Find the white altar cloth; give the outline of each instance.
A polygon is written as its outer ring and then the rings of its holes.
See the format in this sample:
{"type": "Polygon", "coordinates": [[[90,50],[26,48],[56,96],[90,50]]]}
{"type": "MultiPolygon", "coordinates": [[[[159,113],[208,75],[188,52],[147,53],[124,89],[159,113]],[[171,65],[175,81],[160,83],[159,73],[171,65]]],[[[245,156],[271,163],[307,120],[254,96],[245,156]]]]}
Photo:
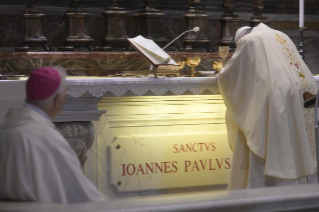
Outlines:
{"type": "MultiPolygon", "coordinates": [[[[205,93],[206,94],[219,94],[216,78],[215,77],[205,78],[198,77],[188,78],[184,77],[166,78],[74,78],[72,77],[67,79],[68,85],[68,94],[71,96],[76,98],[81,96],[87,92],[93,96],[98,98],[112,94],[115,96],[125,96],[129,90],[131,91],[130,96],[140,96],[145,94],[153,96],[170,95],[180,95],[188,91],[188,94],[193,94],[197,95],[205,93]]],[[[6,81],[0,81],[0,100],[16,100],[25,98],[25,93],[24,89],[26,80],[10,80],[6,81]]]]}
{"type": "Polygon", "coordinates": [[[206,94],[219,94],[216,78],[204,78],[196,77],[192,78],[180,77],[176,77],[174,78],[100,78],[72,79],[68,79],[68,92],[71,96],[75,97],[79,97],[87,92],[91,94],[95,97],[100,97],[104,96],[108,92],[116,96],[126,96],[128,91],[132,92],[129,96],[135,96],[150,95],[154,96],[169,95],[181,95],[188,91],[192,94],[198,95],[207,92],[206,94]]]}
{"type": "MultiPolygon", "coordinates": [[[[185,94],[189,95],[196,94],[196,95],[203,94],[219,94],[216,78],[215,77],[207,78],[198,77],[190,78],[183,77],[169,78],[110,78],[102,77],[98,78],[90,77],[69,77],[68,79],[67,77],[68,89],[67,93],[69,94],[65,107],[68,103],[68,101],[82,96],[94,98],[112,96],[139,96],[143,95],[150,96],[173,95],[178,95],[185,94]]],[[[25,89],[26,79],[22,80],[6,80],[0,81],[0,122],[10,106],[17,106],[22,104],[26,99],[25,89]]],[[[74,109],[66,108],[68,115],[59,121],[67,121],[64,119],[69,117],[69,112],[74,109]]],[[[78,111],[80,107],[77,106],[74,110],[78,111]]],[[[82,99],[78,104],[84,103],[82,99]]],[[[63,110],[62,115],[66,112],[63,110]]]]}
{"type": "MultiPolygon", "coordinates": [[[[195,95],[206,94],[219,94],[219,91],[216,77],[185,77],[163,78],[74,78],[72,77],[67,79],[68,87],[68,94],[72,97],[76,98],[80,97],[87,92],[96,98],[113,95],[116,96],[136,96],[147,95],[151,96],[174,95],[191,94],[195,95]],[[128,94],[129,90],[132,92],[128,94]]],[[[6,81],[0,81],[0,104],[18,104],[25,99],[25,86],[26,80],[8,80],[6,81]]],[[[319,86],[319,76],[315,76],[317,83],[319,86]]]]}

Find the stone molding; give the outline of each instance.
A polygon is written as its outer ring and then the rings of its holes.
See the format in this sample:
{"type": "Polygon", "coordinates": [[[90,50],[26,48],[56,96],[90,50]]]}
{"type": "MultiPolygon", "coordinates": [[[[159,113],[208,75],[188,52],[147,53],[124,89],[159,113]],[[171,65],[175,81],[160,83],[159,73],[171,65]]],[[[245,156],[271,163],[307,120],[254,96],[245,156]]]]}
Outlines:
{"type": "Polygon", "coordinates": [[[75,111],[63,111],[52,121],[55,122],[63,122],[78,121],[82,121],[80,122],[87,121],[98,121],[101,115],[105,113],[107,111],[103,110],[99,110],[81,111],[77,111],[73,110],[75,111]]]}

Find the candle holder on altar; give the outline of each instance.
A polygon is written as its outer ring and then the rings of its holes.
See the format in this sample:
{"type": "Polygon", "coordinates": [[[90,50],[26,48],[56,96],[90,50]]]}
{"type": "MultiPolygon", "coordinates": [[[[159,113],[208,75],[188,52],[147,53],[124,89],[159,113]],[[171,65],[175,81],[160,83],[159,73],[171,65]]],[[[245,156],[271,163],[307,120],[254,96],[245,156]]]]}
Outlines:
{"type": "Polygon", "coordinates": [[[190,66],[191,68],[191,77],[193,77],[198,76],[198,72],[196,71],[195,73],[195,66],[198,66],[200,64],[201,60],[201,58],[199,57],[187,57],[186,60],[186,65],[190,66]]]}
{"type": "Polygon", "coordinates": [[[87,50],[93,51],[94,49],[90,43],[94,41],[93,40],[88,34],[85,25],[85,20],[89,15],[89,13],[86,13],[78,8],[78,3],[82,0],[69,0],[69,9],[66,14],[68,19],[67,25],[68,27],[68,36],[66,40],[66,46],[57,48],[60,51],[73,51],[75,47],[85,47],[89,49],[87,50]]]}
{"type": "Polygon", "coordinates": [[[184,47],[180,49],[183,51],[197,51],[204,52],[208,50],[208,46],[207,46],[210,41],[207,37],[206,32],[206,20],[208,16],[206,13],[197,9],[197,4],[201,1],[199,0],[189,0],[190,6],[189,11],[187,11],[185,15],[182,16],[186,19],[188,31],[194,28],[195,27],[199,27],[200,31],[196,33],[195,32],[191,32],[185,35],[184,39],[181,41],[184,43],[184,47]]]}
{"type": "Polygon", "coordinates": [[[219,46],[218,51],[219,56],[222,58],[222,64],[224,68],[226,64],[226,57],[228,56],[229,52],[229,46],[219,46]]]}
{"type": "Polygon", "coordinates": [[[299,27],[299,29],[298,29],[300,32],[301,40],[299,45],[300,49],[299,48],[299,53],[302,59],[305,60],[305,53],[303,49],[304,45],[304,39],[303,32],[308,28],[306,27],[299,27]]]}
{"type": "Polygon", "coordinates": [[[129,13],[122,8],[118,7],[117,0],[112,0],[112,2],[106,10],[102,14],[105,18],[106,28],[107,30],[106,35],[103,41],[104,41],[104,46],[103,46],[98,49],[104,51],[115,50],[132,50],[132,48],[129,43],[127,39],[129,36],[127,35],[126,26],[126,22],[125,18],[129,13]]]}
{"type": "Polygon", "coordinates": [[[165,36],[165,30],[163,30],[164,25],[163,20],[164,15],[165,17],[165,13],[163,13],[159,10],[153,8],[152,4],[155,0],[142,0],[144,3],[144,8],[140,10],[136,11],[136,13],[132,15],[135,19],[136,23],[135,34],[137,35],[141,35],[146,38],[151,39],[160,46],[163,47],[167,42],[168,44],[168,40],[165,36]]]}
{"type": "Polygon", "coordinates": [[[43,14],[34,7],[32,2],[33,1],[29,2],[25,9],[23,16],[24,22],[24,34],[23,45],[24,46],[15,48],[16,51],[27,51],[31,50],[31,47],[42,46],[44,50],[49,51],[54,50],[54,48],[50,47],[46,44],[47,40],[47,38],[43,35],[42,26],[42,19],[45,15],[43,14]]]}
{"type": "Polygon", "coordinates": [[[234,38],[235,34],[239,27],[239,21],[242,19],[233,13],[233,9],[235,5],[234,2],[234,0],[224,0],[224,3],[225,11],[220,20],[221,22],[222,27],[221,34],[221,40],[217,42],[217,45],[222,46],[230,46],[234,48],[236,47],[235,43],[234,42],[234,38]]]}
{"type": "Polygon", "coordinates": [[[253,0],[252,2],[253,16],[250,21],[251,27],[255,27],[260,23],[268,24],[269,23],[269,19],[268,21],[267,17],[262,16],[261,10],[262,10],[264,6],[263,5],[263,0],[253,0]]]}
{"type": "Polygon", "coordinates": [[[226,57],[228,56],[230,47],[228,46],[219,46],[218,51],[219,56],[222,58],[220,61],[212,61],[211,64],[213,69],[217,71],[217,74],[224,66],[225,68],[226,62],[226,57]]]}
{"type": "Polygon", "coordinates": [[[224,66],[223,65],[223,62],[221,61],[212,61],[211,64],[213,69],[216,70],[217,74],[224,66]]]}

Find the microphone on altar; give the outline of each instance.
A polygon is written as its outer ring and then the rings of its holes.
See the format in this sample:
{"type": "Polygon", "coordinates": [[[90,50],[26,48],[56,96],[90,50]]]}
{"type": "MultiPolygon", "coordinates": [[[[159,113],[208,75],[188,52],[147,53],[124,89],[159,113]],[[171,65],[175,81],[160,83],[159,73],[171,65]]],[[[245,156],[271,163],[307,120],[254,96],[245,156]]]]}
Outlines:
{"type": "Polygon", "coordinates": [[[188,30],[182,33],[177,37],[161,49],[163,49],[163,50],[169,46],[179,38],[183,35],[188,32],[193,32],[191,31],[196,32],[197,32],[201,29],[199,27],[195,27],[191,30],[188,30]]]}
{"type": "MultiPolygon", "coordinates": [[[[189,30],[186,31],[182,33],[169,43],[161,49],[165,50],[168,46],[169,46],[183,35],[186,33],[191,32],[197,32],[201,29],[198,27],[194,27],[193,29],[189,30]]],[[[154,65],[150,64],[150,70],[153,70],[153,66],[154,65]]]]}

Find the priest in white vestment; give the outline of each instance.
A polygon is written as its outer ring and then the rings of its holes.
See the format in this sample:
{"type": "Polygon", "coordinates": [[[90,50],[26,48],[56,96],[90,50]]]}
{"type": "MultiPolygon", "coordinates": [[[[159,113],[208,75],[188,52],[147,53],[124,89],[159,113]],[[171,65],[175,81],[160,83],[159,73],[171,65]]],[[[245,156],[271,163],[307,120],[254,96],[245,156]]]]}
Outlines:
{"type": "Polygon", "coordinates": [[[31,73],[26,85],[27,97],[26,103],[20,107],[10,107],[0,127],[0,201],[8,200],[13,201],[30,201],[50,203],[72,203],[105,201],[104,195],[98,191],[92,183],[83,174],[79,160],[76,154],[64,138],[57,130],[51,120],[59,114],[64,104],[66,87],[65,72],[56,68],[48,67],[43,67],[35,70],[31,73]]]}
{"type": "Polygon", "coordinates": [[[241,28],[236,34],[237,48],[232,57],[218,75],[218,85],[227,108],[226,119],[229,143],[234,152],[229,183],[229,190],[286,185],[293,185],[316,182],[316,158],[314,132],[314,115],[313,110],[305,109],[303,105],[303,95],[306,91],[312,94],[317,94],[318,88],[313,76],[301,57],[295,45],[287,35],[279,31],[274,30],[263,24],[252,29],[248,27],[241,28]]]}

